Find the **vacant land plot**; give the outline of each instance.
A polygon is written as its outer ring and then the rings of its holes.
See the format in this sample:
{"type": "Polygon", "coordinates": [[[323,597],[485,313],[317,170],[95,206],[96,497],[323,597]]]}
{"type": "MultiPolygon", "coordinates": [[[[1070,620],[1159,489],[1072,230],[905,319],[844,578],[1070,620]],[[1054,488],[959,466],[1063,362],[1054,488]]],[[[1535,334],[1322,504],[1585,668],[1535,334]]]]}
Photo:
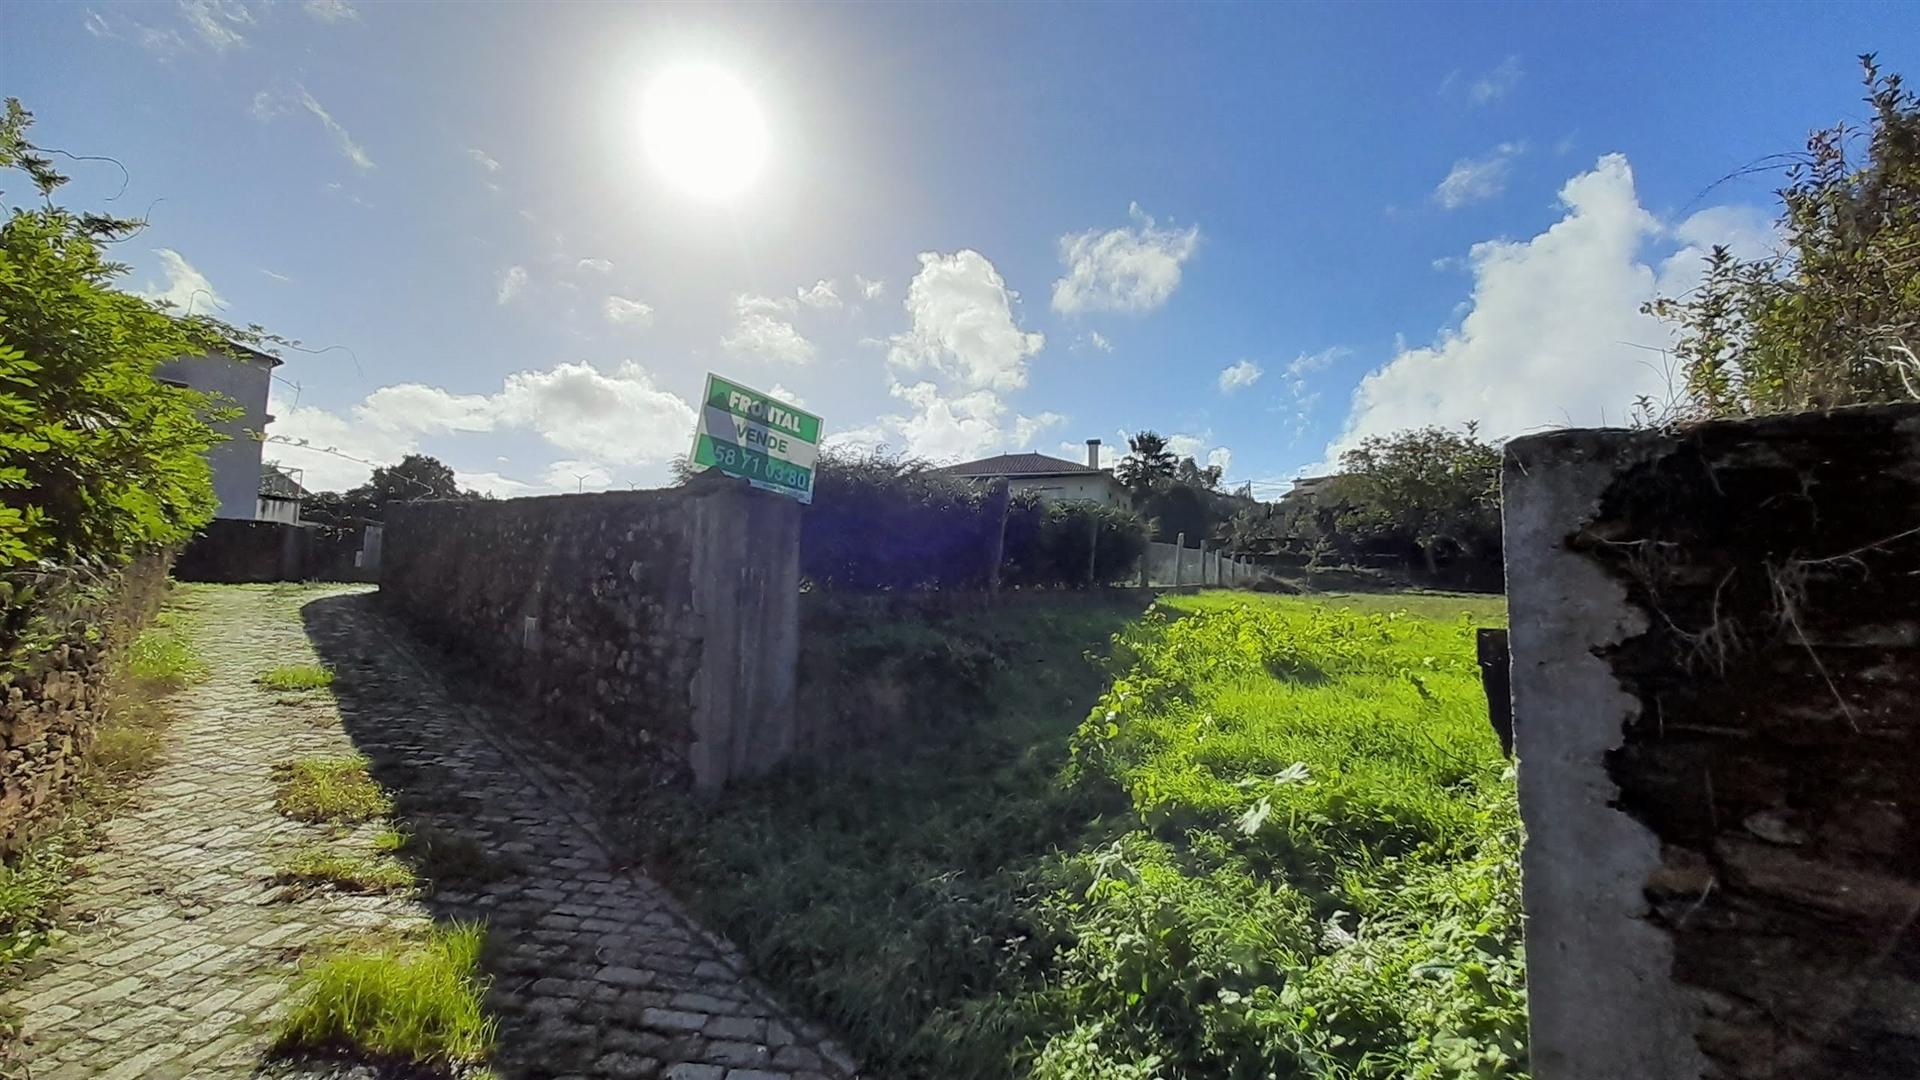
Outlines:
{"type": "MultiPolygon", "coordinates": [[[[1308,598],[1209,593],[1168,599],[1147,614],[1033,610],[954,620],[936,629],[954,655],[993,657],[966,667],[984,700],[970,720],[931,722],[894,745],[838,764],[830,774],[797,774],[731,792],[716,804],[682,804],[683,823],[654,855],[672,866],[676,883],[780,984],[847,1030],[872,1066],[893,1075],[1062,1078],[1519,1076],[1525,1071],[1523,973],[1518,916],[1517,819],[1511,774],[1489,726],[1474,659],[1473,628],[1502,620],[1499,598],[1355,596],[1308,598]]],[[[930,678],[913,690],[933,704],[959,691],[930,678]]]]}

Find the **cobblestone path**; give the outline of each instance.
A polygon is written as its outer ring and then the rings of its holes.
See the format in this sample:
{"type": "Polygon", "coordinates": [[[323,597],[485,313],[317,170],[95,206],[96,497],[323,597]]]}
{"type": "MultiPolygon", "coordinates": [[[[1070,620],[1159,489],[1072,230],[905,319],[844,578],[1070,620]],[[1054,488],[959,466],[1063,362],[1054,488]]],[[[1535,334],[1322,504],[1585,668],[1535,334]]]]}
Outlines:
{"type": "Polygon", "coordinates": [[[589,814],[589,786],[508,733],[486,711],[454,702],[439,677],[365,592],[223,587],[198,590],[201,648],[216,674],[182,696],[165,766],[150,779],[138,805],[117,818],[82,887],[92,924],[5,1000],[24,1011],[34,1077],[239,1077],[256,1075],[298,951],[371,928],[456,919],[486,921],[489,1006],[501,1024],[494,1069],[504,1077],[663,1077],[678,1080],[848,1080],[857,1068],[821,1031],[788,1015],[748,974],[735,950],[697,926],[656,883],[614,865],[589,814]],[[271,765],[287,758],[353,749],[370,757],[375,777],[395,795],[398,824],[428,836],[478,842],[485,864],[450,870],[422,900],[289,894],[272,882],[274,861],[325,828],[286,821],[272,807],[271,765]],[[334,700],[305,706],[287,703],[251,680],[277,664],[312,662],[315,652],[337,671],[334,700]]]}

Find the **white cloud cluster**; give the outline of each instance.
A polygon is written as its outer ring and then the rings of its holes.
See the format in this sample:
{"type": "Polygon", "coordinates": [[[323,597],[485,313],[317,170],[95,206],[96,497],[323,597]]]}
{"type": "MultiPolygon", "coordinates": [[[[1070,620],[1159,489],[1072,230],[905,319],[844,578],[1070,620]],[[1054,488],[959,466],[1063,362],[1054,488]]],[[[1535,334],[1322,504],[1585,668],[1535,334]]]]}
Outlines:
{"type": "Polygon", "coordinates": [[[226,301],[207,278],[174,249],[160,248],[153,251],[160,259],[164,284],[149,283],[138,295],[153,301],[171,303],[180,314],[209,314],[211,310],[226,307],[226,301]]]}
{"type": "Polygon", "coordinates": [[[857,274],[853,277],[856,287],[864,300],[876,300],[885,292],[885,282],[881,280],[871,280],[857,274]]]}
{"type": "Polygon", "coordinates": [[[1669,229],[1639,204],[1628,159],[1616,154],[1600,158],[1594,168],[1569,180],[1559,193],[1565,216],[1543,232],[1525,241],[1492,240],[1475,245],[1467,256],[1475,281],[1469,309],[1456,327],[1445,328],[1430,345],[1400,349],[1389,362],[1365,377],[1354,391],[1344,430],[1327,448],[1323,466],[1365,437],[1428,424],[1452,425],[1478,419],[1484,436],[1503,438],[1544,427],[1621,421],[1638,394],[1666,402],[1674,392],[1657,351],[1670,343],[1670,330],[1639,310],[1655,294],[1679,295],[1698,281],[1701,259],[1714,243],[1729,244],[1737,254],[1756,255],[1775,243],[1770,228],[1758,212],[1739,207],[1710,207],[1669,229]],[[1658,237],[1678,243],[1678,249],[1656,263],[1643,249],[1658,237]]]}
{"type": "Polygon", "coordinates": [[[1020,330],[1011,308],[1017,297],[990,261],[976,250],[964,249],[949,255],[926,251],[919,256],[920,269],[911,282],[904,303],[911,322],[907,330],[890,338],[888,362],[904,370],[929,370],[951,378],[967,389],[1011,390],[1025,386],[1027,361],[1045,346],[1044,334],[1020,330]]]}
{"type": "Polygon", "coordinates": [[[583,258],[577,261],[576,267],[581,270],[599,273],[608,273],[612,271],[614,265],[609,260],[602,258],[583,258]]]}
{"type": "Polygon", "coordinates": [[[1200,240],[1197,225],[1183,230],[1159,227],[1135,202],[1128,207],[1132,225],[1104,231],[1096,230],[1064,236],[1059,240],[1060,258],[1068,273],[1053,284],[1052,308],[1061,314],[1075,315],[1088,311],[1144,312],[1162,306],[1180,284],[1183,264],[1196,252],[1200,240]]]}
{"type": "Polygon", "coordinates": [[[1220,393],[1231,394],[1254,385],[1264,373],[1263,369],[1256,363],[1248,359],[1241,360],[1224,368],[1219,374],[1217,382],[1220,393]]]}
{"type": "Polygon", "coordinates": [[[801,304],[814,309],[836,309],[842,306],[842,299],[838,296],[834,281],[821,278],[814,286],[798,288],[797,299],[801,304]]]}
{"type": "Polygon", "coordinates": [[[287,407],[277,401],[271,408],[277,418],[268,428],[271,454],[290,465],[306,469],[310,489],[335,489],[363,482],[373,464],[387,464],[416,449],[421,436],[519,429],[535,433],[551,445],[605,471],[625,467],[659,465],[687,448],[696,420],[693,408],[679,397],[654,385],[650,372],[630,360],[609,373],[583,363],[561,363],[547,370],[514,372],[494,394],[460,394],[414,382],[381,387],[342,415],[313,406],[287,407]]]}
{"type": "Polygon", "coordinates": [[[816,353],[815,345],[802,334],[790,320],[798,305],[797,298],[776,298],[742,293],[734,298],[734,323],[721,342],[722,348],[738,357],[794,364],[810,363],[816,353]]]}
{"type": "Polygon", "coordinates": [[[644,302],[616,295],[609,295],[605,300],[603,306],[604,315],[612,323],[643,328],[651,326],[653,321],[654,309],[644,302]]]}
{"type": "Polygon", "coordinates": [[[484,171],[489,174],[497,172],[501,167],[499,162],[479,147],[470,147],[466,152],[468,157],[473,161],[484,171]]]}
{"type": "Polygon", "coordinates": [[[298,89],[299,103],[317,118],[334,141],[341,154],[360,170],[368,171],[376,167],[363,147],[356,143],[347,131],[303,86],[298,89]]]}
{"type": "Polygon", "coordinates": [[[237,27],[252,25],[254,21],[251,12],[241,3],[219,0],[179,0],[178,7],[181,16],[195,33],[217,53],[246,45],[246,38],[237,27]]]}
{"type": "Polygon", "coordinates": [[[1492,198],[1504,191],[1513,160],[1525,151],[1524,143],[1509,142],[1501,144],[1485,157],[1461,159],[1455,162],[1449,172],[1436,187],[1432,198],[1444,208],[1455,209],[1468,204],[1492,198]]]}
{"type": "Polygon", "coordinates": [[[1517,87],[1524,74],[1518,56],[1508,56],[1497,66],[1467,83],[1464,87],[1460,86],[1461,72],[1456,69],[1448,74],[1441,86],[1442,94],[1462,90],[1469,103],[1476,106],[1484,106],[1507,95],[1517,87]]]}

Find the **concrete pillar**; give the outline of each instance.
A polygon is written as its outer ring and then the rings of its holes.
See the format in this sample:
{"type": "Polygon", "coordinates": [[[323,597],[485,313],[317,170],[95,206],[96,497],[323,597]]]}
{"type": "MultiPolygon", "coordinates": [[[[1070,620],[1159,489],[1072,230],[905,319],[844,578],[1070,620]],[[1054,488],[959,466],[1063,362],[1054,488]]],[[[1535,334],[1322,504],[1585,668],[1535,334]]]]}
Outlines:
{"type": "Polygon", "coordinates": [[[1174,575],[1173,583],[1176,588],[1183,583],[1183,578],[1185,543],[1185,532],[1180,532],[1176,536],[1174,575]]]}

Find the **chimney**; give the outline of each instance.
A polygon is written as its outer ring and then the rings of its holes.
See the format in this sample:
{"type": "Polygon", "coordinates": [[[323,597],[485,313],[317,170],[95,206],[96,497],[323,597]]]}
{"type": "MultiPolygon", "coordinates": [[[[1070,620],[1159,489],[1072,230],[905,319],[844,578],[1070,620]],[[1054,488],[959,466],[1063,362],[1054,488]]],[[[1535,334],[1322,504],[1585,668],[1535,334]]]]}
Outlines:
{"type": "Polygon", "coordinates": [[[1095,469],[1100,469],[1099,456],[1101,440],[1097,438],[1086,439],[1087,453],[1087,467],[1095,469]]]}

